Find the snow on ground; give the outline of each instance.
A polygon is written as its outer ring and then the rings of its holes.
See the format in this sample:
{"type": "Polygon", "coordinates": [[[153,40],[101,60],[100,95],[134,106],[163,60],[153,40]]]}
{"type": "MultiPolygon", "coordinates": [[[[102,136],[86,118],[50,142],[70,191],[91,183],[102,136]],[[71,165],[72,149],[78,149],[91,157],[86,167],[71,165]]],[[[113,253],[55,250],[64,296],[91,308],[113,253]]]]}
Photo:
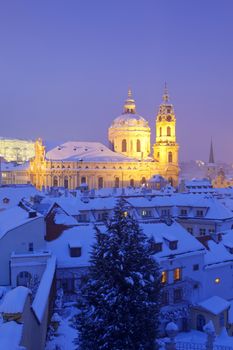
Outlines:
{"type": "Polygon", "coordinates": [[[55,335],[51,339],[47,341],[46,345],[45,350],[77,350],[77,345],[74,344],[74,341],[77,337],[77,331],[72,325],[74,316],[78,313],[78,309],[74,306],[63,307],[63,314],[61,318],[60,324],[57,330],[55,335]]]}

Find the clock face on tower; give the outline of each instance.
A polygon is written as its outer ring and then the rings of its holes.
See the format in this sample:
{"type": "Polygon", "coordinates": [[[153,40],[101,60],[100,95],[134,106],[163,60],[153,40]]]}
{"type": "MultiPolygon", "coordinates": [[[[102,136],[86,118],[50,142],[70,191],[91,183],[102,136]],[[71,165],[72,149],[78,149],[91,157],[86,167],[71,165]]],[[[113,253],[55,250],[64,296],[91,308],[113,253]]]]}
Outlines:
{"type": "Polygon", "coordinates": [[[169,123],[170,122],[172,118],[171,118],[170,114],[169,117],[168,115],[166,119],[169,123]]]}

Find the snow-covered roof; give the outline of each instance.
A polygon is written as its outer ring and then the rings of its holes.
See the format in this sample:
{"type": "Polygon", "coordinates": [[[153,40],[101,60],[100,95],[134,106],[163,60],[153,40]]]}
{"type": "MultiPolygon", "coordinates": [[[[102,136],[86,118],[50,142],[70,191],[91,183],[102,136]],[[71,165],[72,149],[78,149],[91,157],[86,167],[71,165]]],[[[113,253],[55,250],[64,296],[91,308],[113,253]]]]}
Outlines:
{"type": "Polygon", "coordinates": [[[25,303],[28,296],[32,292],[27,288],[23,286],[19,286],[6,293],[6,294],[1,305],[0,306],[0,311],[1,313],[10,314],[22,313],[24,308],[25,303]]]}
{"type": "Polygon", "coordinates": [[[214,296],[196,304],[207,311],[211,312],[212,314],[217,315],[219,314],[230,307],[230,302],[229,302],[222,298],[218,296],[214,296]]]}
{"type": "MultiPolygon", "coordinates": [[[[47,243],[47,249],[51,251],[57,258],[57,267],[72,267],[76,266],[83,267],[89,265],[90,252],[95,241],[95,232],[93,224],[87,224],[89,225],[74,227],[64,231],[61,236],[54,240],[47,243]],[[74,246],[82,247],[81,257],[71,257],[69,249],[70,243],[74,246]]],[[[154,237],[156,243],[163,243],[162,251],[155,254],[155,257],[159,259],[167,259],[168,256],[173,255],[172,256],[192,253],[198,251],[204,251],[205,250],[202,244],[190,234],[180,225],[176,222],[169,226],[164,223],[154,223],[152,224],[144,224],[140,225],[144,232],[149,237],[147,238],[154,237]],[[178,241],[177,249],[170,249],[168,242],[171,241],[178,241]]],[[[105,230],[104,225],[101,230],[105,230]]]]}
{"type": "Polygon", "coordinates": [[[29,217],[29,212],[21,208],[21,207],[16,206],[6,210],[0,211],[0,239],[9,231],[30,221],[38,219],[38,217],[42,217],[41,216],[38,212],[36,217],[30,218],[29,217]]]}
{"type": "Polygon", "coordinates": [[[9,208],[16,205],[20,202],[22,198],[30,198],[30,197],[40,193],[34,186],[28,185],[14,185],[10,186],[4,186],[0,187],[0,210],[2,209],[9,208]],[[8,203],[4,203],[3,199],[8,197],[9,201],[8,203]]]}
{"type": "Polygon", "coordinates": [[[13,321],[9,321],[11,322],[7,322],[0,324],[0,349],[5,350],[16,350],[20,349],[20,344],[22,337],[23,329],[23,325],[17,323],[13,321]]]}
{"type": "Polygon", "coordinates": [[[46,157],[48,160],[61,161],[69,161],[80,162],[124,162],[137,161],[134,159],[132,159],[125,156],[112,151],[104,145],[98,142],[92,142],[68,141],[54,148],[46,153],[46,157]]]}
{"type": "Polygon", "coordinates": [[[206,253],[204,258],[205,264],[206,266],[216,264],[223,263],[231,261],[233,261],[233,255],[226,249],[224,244],[222,241],[218,243],[212,240],[209,240],[208,243],[208,248],[210,248],[206,250],[206,253]]]}
{"type": "Polygon", "coordinates": [[[43,274],[32,305],[32,308],[36,316],[38,321],[41,322],[43,318],[46,307],[48,302],[50,290],[53,282],[56,266],[56,258],[57,257],[53,256],[49,259],[48,259],[46,268],[43,274]]]}

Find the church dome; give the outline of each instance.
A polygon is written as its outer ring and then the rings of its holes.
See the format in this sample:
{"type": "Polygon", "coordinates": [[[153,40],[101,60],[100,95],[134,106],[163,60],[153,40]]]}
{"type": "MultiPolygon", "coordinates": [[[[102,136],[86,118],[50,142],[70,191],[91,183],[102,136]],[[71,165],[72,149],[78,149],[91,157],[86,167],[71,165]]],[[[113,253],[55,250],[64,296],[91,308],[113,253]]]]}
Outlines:
{"type": "Polygon", "coordinates": [[[130,89],[128,92],[128,97],[124,105],[124,110],[122,114],[116,118],[114,120],[111,126],[111,127],[115,128],[134,127],[143,127],[148,128],[148,122],[141,116],[136,113],[136,106],[135,101],[132,97],[132,93],[130,89]]]}

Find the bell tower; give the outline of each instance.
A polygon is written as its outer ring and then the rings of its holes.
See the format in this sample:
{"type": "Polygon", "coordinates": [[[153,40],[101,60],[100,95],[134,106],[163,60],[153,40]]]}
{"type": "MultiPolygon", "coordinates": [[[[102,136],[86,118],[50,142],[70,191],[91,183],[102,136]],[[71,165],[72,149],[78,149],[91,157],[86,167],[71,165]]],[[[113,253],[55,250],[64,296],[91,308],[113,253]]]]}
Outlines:
{"type": "Polygon", "coordinates": [[[165,87],[163,96],[163,100],[159,108],[159,111],[156,118],[156,141],[154,145],[154,159],[159,163],[160,173],[163,176],[173,185],[177,185],[178,181],[179,166],[178,165],[178,156],[179,146],[176,140],[176,119],[174,110],[173,106],[170,102],[167,86],[165,83],[165,87]]]}

